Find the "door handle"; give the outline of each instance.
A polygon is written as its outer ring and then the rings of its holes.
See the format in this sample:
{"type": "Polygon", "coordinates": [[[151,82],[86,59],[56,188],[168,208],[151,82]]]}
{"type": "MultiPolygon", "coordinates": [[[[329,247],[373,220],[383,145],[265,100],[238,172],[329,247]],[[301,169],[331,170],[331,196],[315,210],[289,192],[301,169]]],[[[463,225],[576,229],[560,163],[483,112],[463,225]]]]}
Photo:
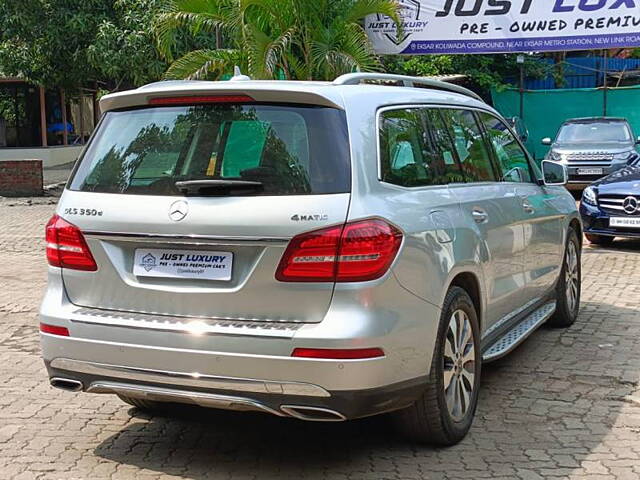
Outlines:
{"type": "Polygon", "coordinates": [[[480,224],[482,223],[486,223],[488,220],[488,216],[487,212],[482,209],[478,207],[474,207],[472,211],[472,216],[475,222],[480,224]]]}
{"type": "Polygon", "coordinates": [[[531,214],[535,213],[535,209],[531,203],[527,200],[523,200],[522,205],[523,208],[525,212],[531,214]]]}

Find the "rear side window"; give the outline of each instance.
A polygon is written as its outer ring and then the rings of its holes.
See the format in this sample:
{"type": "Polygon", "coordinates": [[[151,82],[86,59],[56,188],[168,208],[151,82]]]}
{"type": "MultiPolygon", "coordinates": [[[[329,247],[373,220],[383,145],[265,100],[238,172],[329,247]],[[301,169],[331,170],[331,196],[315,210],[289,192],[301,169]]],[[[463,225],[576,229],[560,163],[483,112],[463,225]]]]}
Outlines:
{"type": "Polygon", "coordinates": [[[530,165],[526,153],[518,141],[505,124],[504,122],[493,116],[486,113],[480,113],[479,117],[484,126],[491,144],[494,150],[500,172],[500,181],[504,182],[527,183],[532,182],[532,177],[530,165]]]}
{"type": "Polygon", "coordinates": [[[397,185],[408,187],[439,185],[460,181],[460,169],[455,159],[452,146],[447,137],[441,135],[447,132],[438,132],[431,123],[429,110],[425,108],[407,108],[383,111],[380,116],[379,132],[381,171],[383,181],[397,185]]]}
{"type": "Polygon", "coordinates": [[[344,112],[332,108],[279,105],[247,105],[212,104],[208,105],[156,107],[107,112],[70,185],[71,190],[148,195],[180,195],[175,182],[192,180],[244,180],[262,183],[264,189],[242,195],[296,195],[342,193],[350,191],[350,166],[348,137],[344,112]]]}

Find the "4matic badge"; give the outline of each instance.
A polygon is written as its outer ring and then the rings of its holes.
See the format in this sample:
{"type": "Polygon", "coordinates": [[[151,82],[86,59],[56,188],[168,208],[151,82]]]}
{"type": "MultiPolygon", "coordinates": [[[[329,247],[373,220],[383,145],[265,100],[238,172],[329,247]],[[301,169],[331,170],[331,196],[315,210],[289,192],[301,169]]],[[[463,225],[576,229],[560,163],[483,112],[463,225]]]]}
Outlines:
{"type": "Polygon", "coordinates": [[[289,218],[293,221],[324,221],[328,220],[328,214],[316,214],[304,215],[296,214],[289,218]]]}

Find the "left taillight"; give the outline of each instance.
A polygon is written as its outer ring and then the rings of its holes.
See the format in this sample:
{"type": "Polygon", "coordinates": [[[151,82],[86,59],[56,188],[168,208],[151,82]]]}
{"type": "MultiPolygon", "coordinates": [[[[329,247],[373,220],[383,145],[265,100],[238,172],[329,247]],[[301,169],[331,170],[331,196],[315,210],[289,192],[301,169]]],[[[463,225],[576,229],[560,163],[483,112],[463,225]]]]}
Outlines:
{"type": "Polygon", "coordinates": [[[58,336],[66,336],[66,337],[70,336],[69,330],[65,327],[41,323],[39,328],[40,332],[58,336]]]}
{"type": "Polygon", "coordinates": [[[47,224],[45,229],[46,243],[46,252],[48,263],[52,266],[71,269],[87,271],[97,271],[97,265],[84,238],[80,229],[57,215],[54,215],[47,224]]]}

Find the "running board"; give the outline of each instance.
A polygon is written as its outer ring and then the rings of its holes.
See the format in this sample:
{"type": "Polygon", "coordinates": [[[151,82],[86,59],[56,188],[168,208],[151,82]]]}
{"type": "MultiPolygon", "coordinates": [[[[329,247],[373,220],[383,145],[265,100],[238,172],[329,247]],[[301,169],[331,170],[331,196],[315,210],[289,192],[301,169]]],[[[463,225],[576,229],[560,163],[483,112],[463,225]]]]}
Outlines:
{"type": "Polygon", "coordinates": [[[515,326],[501,337],[497,339],[493,345],[489,349],[483,353],[483,362],[488,362],[496,360],[504,356],[513,350],[548,319],[552,316],[556,309],[556,302],[554,301],[544,305],[535,311],[515,326]]]}

